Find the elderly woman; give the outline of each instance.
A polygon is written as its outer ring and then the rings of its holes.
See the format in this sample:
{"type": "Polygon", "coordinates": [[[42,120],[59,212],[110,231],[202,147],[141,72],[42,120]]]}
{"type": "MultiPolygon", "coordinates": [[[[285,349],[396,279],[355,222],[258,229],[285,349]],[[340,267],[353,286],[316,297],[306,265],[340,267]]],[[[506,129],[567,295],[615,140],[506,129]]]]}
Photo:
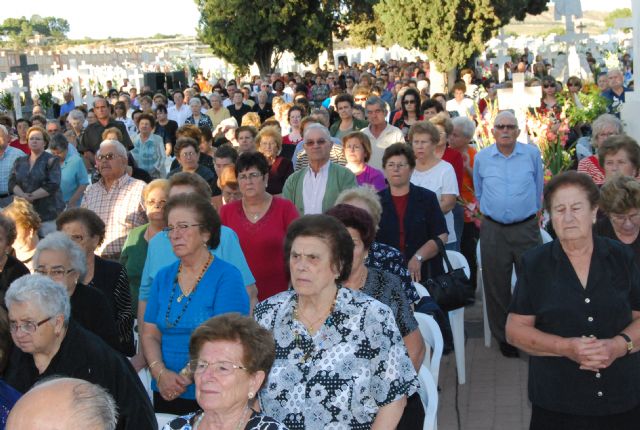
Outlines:
{"type": "Polygon", "coordinates": [[[523,255],[506,327],[507,341],[530,355],[529,396],[532,403],[531,429],[635,429],[640,415],[640,356],[637,352],[640,341],[640,272],[635,262],[632,250],[617,241],[593,235],[592,227],[598,208],[599,189],[588,176],[575,172],[567,172],[553,178],[545,187],[544,204],[550,214],[557,236],[557,240],[531,250],[523,255]]]}
{"type": "Polygon", "coordinates": [[[606,139],[598,149],[598,157],[600,165],[603,166],[605,177],[607,180],[613,177],[621,175],[627,176],[636,177],[640,174],[640,148],[635,140],[629,136],[625,135],[617,135],[606,139]]]}
{"type": "MultiPolygon", "coordinates": [[[[4,307],[0,306],[0,374],[4,374],[4,372],[8,359],[13,344],[11,340],[9,323],[7,313],[4,307]]],[[[4,430],[9,413],[21,395],[20,393],[0,379],[0,428],[4,430]]]]}
{"type": "Polygon", "coordinates": [[[600,202],[599,208],[607,215],[597,220],[594,231],[598,235],[616,240],[628,245],[633,249],[636,262],[640,266],[640,184],[635,178],[626,176],[617,176],[605,182],[601,189],[600,202]]]}
{"type": "Polygon", "coordinates": [[[206,114],[211,119],[212,125],[211,131],[215,130],[222,121],[230,117],[230,113],[227,108],[223,106],[222,101],[221,95],[215,92],[210,95],[211,110],[210,108],[206,114]]]}
{"type": "Polygon", "coordinates": [[[194,173],[197,174],[205,180],[213,190],[217,180],[216,174],[209,168],[198,162],[201,155],[198,141],[189,137],[179,137],[175,146],[174,150],[179,166],[171,171],[168,176],[169,178],[177,173],[182,172],[194,173]]]}
{"type": "Polygon", "coordinates": [[[45,151],[50,139],[45,130],[37,126],[29,128],[27,135],[28,144],[31,152],[29,156],[18,158],[15,162],[9,176],[8,188],[14,196],[23,198],[32,203],[42,222],[39,234],[43,236],[50,232],[55,230],[55,218],[65,208],[60,188],[61,180],[61,173],[60,164],[55,156],[45,151]]]}
{"type": "Polygon", "coordinates": [[[379,193],[383,209],[376,240],[400,250],[404,255],[413,281],[417,282],[443,274],[443,265],[436,241],[437,238],[446,244],[448,237],[447,225],[436,194],[428,189],[414,185],[410,180],[416,165],[416,158],[411,147],[403,143],[396,143],[386,148],[383,157],[383,165],[389,188],[379,193]]]}
{"type": "Polygon", "coordinates": [[[166,166],[165,143],[160,135],[153,133],[156,122],[155,118],[152,114],[144,113],[139,116],[138,124],[139,134],[132,139],[134,147],[131,152],[139,168],[144,170],[154,179],[162,178],[166,176],[166,166]]]}
{"type": "Polygon", "coordinates": [[[7,293],[6,298],[9,315],[11,336],[17,348],[14,349],[6,375],[7,382],[21,392],[25,392],[39,381],[55,375],[78,378],[102,386],[114,397],[119,413],[118,429],[131,430],[149,430],[157,428],[157,423],[148,397],[137,375],[126,358],[117,353],[99,338],[82,327],[72,319],[69,295],[63,286],[46,277],[39,275],[27,275],[13,282],[7,293]]]}
{"type": "Polygon", "coordinates": [[[189,351],[190,360],[188,365],[195,382],[196,398],[200,410],[176,419],[166,425],[162,430],[183,430],[217,428],[253,430],[286,430],[285,426],[251,407],[256,395],[265,382],[275,358],[275,348],[272,334],[260,326],[250,318],[231,313],[211,318],[198,327],[193,333],[190,340],[189,351]],[[220,397],[214,389],[218,387],[224,392],[224,399],[220,397]]]}
{"type": "Polygon", "coordinates": [[[289,267],[293,289],[279,294],[258,304],[254,315],[258,323],[274,333],[277,357],[268,378],[269,382],[262,390],[260,396],[262,409],[265,413],[281,421],[290,429],[349,428],[392,429],[398,424],[408,397],[416,391],[416,376],[390,309],[373,298],[340,286],[350,277],[353,260],[353,240],[342,223],[328,215],[309,215],[294,221],[289,228],[285,241],[285,257],[289,267]]]}
{"type": "Polygon", "coordinates": [[[222,206],[220,212],[221,223],[232,229],[238,236],[241,247],[256,281],[258,292],[258,300],[261,301],[287,289],[288,281],[285,268],[273,264],[274,261],[282,261],[284,257],[282,245],[287,230],[292,221],[298,218],[298,212],[291,201],[270,195],[266,190],[269,168],[267,160],[263,154],[254,152],[241,154],[236,162],[235,171],[242,199],[222,206]]]}
{"type": "Polygon", "coordinates": [[[149,223],[143,225],[135,228],[130,232],[123,246],[122,252],[120,256],[120,262],[124,267],[128,276],[132,302],[132,309],[138,309],[137,301],[142,273],[147,253],[149,241],[158,233],[166,227],[163,211],[168,199],[169,187],[169,181],[164,179],[156,179],[144,187],[142,194],[143,202],[149,223]]]}
{"type": "Polygon", "coordinates": [[[294,169],[291,160],[280,155],[282,148],[282,137],[280,132],[277,127],[270,126],[261,129],[256,139],[256,145],[258,149],[267,159],[269,166],[267,192],[273,195],[277,195],[281,194],[286,179],[293,173],[294,169]]]}
{"type": "Polygon", "coordinates": [[[110,346],[117,350],[119,346],[116,325],[107,300],[102,292],[94,288],[89,288],[78,281],[85,275],[86,265],[86,258],[82,249],[65,234],[61,232],[53,232],[39,242],[34,258],[34,272],[48,277],[66,288],[70,298],[72,318],[86,329],[98,336],[110,346]]]}
{"type": "Polygon", "coordinates": [[[16,258],[30,270],[34,269],[32,259],[39,241],[38,231],[41,224],[40,218],[31,204],[27,200],[20,198],[14,198],[13,202],[2,210],[2,214],[14,222],[16,231],[15,241],[13,247],[16,258]]]}
{"type": "Polygon", "coordinates": [[[188,363],[188,340],[191,332],[209,317],[229,312],[249,313],[249,299],[240,273],[237,268],[214,256],[210,250],[218,247],[220,239],[220,219],[209,201],[197,193],[175,195],[167,203],[164,212],[172,248],[178,260],[158,272],[154,279],[145,313],[141,340],[143,351],[154,381],[152,385],[155,411],[183,415],[197,409],[195,390],[189,378],[182,371],[188,363]]]}
{"type": "Polygon", "coordinates": [[[84,130],[85,115],[81,110],[75,109],[70,111],[67,117],[67,121],[70,127],[67,127],[67,131],[72,131],[75,137],[71,140],[70,138],[70,142],[77,146],[80,137],[84,130]]]}
{"type": "Polygon", "coordinates": [[[342,150],[347,162],[346,166],[356,177],[357,182],[359,186],[365,185],[370,185],[378,191],[385,189],[386,185],[383,173],[368,164],[372,151],[370,139],[367,135],[359,131],[354,131],[343,136],[342,141],[342,150]]]}
{"type": "Polygon", "coordinates": [[[62,198],[67,208],[78,207],[81,203],[84,191],[89,184],[88,174],[81,156],[77,152],[72,154],[69,150],[69,143],[67,139],[64,135],[58,133],[51,137],[51,141],[49,145],[49,149],[52,154],[58,157],[60,163],[61,173],[61,180],[60,187],[62,194],[62,198]]]}
{"type": "MultiPolygon", "coordinates": [[[[612,114],[603,114],[596,119],[592,125],[592,136],[588,147],[583,151],[587,156],[579,161],[577,170],[587,174],[592,178],[597,185],[602,185],[605,180],[604,170],[599,161],[597,155],[592,155],[594,150],[597,152],[604,141],[608,138],[615,135],[619,135],[623,133],[623,129],[622,122],[612,114]]],[[[576,149],[579,156],[581,145],[579,139],[576,149]]]]}
{"type": "Polygon", "coordinates": [[[194,97],[189,100],[189,107],[190,105],[192,115],[185,120],[185,124],[192,124],[198,127],[208,127],[213,130],[214,129],[213,124],[209,116],[201,113],[202,105],[201,101],[198,97],[194,97]]]}
{"type": "Polygon", "coordinates": [[[117,349],[128,356],[132,356],[134,352],[133,337],[133,323],[134,315],[131,305],[131,294],[129,288],[129,283],[125,268],[117,262],[104,259],[96,255],[95,251],[104,240],[105,236],[105,224],[95,212],[84,208],[74,208],[63,212],[56,221],[57,229],[65,233],[84,250],[86,261],[86,269],[83,277],[79,279],[81,283],[91,288],[95,288],[102,292],[107,300],[118,331],[119,346],[117,349]]]}
{"type": "Polygon", "coordinates": [[[11,248],[17,236],[17,232],[16,225],[12,219],[4,215],[0,215],[0,307],[5,306],[4,300],[4,296],[10,284],[16,279],[26,274],[30,273],[28,268],[20,261],[10,254],[11,248]]]}
{"type": "Polygon", "coordinates": [[[274,111],[273,111],[271,103],[268,102],[268,95],[266,91],[261,91],[258,93],[257,100],[258,102],[253,106],[252,110],[258,114],[262,123],[264,123],[268,119],[274,116],[274,111]]]}

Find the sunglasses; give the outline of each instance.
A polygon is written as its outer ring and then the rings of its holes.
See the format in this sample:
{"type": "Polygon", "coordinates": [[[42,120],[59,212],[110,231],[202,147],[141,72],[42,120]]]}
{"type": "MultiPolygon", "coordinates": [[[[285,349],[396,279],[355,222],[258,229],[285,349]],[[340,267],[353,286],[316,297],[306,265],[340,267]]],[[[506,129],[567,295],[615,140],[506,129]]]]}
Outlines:
{"type": "Polygon", "coordinates": [[[405,105],[411,104],[415,104],[417,102],[413,99],[408,99],[410,100],[404,100],[403,103],[405,105]]]}
{"type": "Polygon", "coordinates": [[[543,87],[543,88],[547,89],[545,88],[555,88],[556,86],[552,84],[544,84],[543,87]]]}
{"type": "Polygon", "coordinates": [[[568,83],[567,86],[572,87],[580,87],[581,85],[580,83],[570,82],[572,83],[568,83]]]}
{"type": "Polygon", "coordinates": [[[495,124],[494,127],[495,129],[500,130],[515,130],[517,129],[517,125],[509,124],[495,124]]]}

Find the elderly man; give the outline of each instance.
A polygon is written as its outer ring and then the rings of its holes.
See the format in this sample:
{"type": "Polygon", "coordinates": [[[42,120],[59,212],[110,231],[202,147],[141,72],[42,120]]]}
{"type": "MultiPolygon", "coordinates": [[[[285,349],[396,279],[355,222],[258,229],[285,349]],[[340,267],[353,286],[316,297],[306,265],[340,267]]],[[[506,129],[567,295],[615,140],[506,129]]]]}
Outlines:
{"type": "Polygon", "coordinates": [[[84,155],[86,165],[88,170],[92,170],[95,163],[95,155],[99,148],[102,141],[102,135],[105,129],[114,127],[118,128],[122,134],[124,147],[128,149],[134,147],[124,124],[120,121],[116,121],[111,117],[109,106],[107,100],[101,97],[96,97],[93,103],[93,110],[97,120],[94,124],[89,124],[80,137],[78,147],[78,151],[84,155]]]}
{"type": "Polygon", "coordinates": [[[625,102],[625,93],[630,90],[623,86],[624,80],[624,76],[621,70],[617,69],[612,69],[607,73],[607,77],[609,88],[601,93],[608,101],[608,112],[615,115],[619,118],[621,105],[625,102]]]}
{"type": "Polygon", "coordinates": [[[513,265],[519,266],[521,254],[541,243],[541,238],[536,214],[541,208],[543,185],[543,170],[540,152],[536,146],[524,144],[516,141],[520,131],[514,114],[504,110],[496,116],[492,132],[496,143],[479,152],[475,157],[473,171],[473,179],[476,195],[480,205],[480,210],[485,216],[480,230],[481,260],[488,318],[492,334],[498,340],[502,354],[507,357],[518,357],[518,350],[506,342],[505,329],[508,308],[511,298],[511,277],[513,265]]]}
{"type": "Polygon", "coordinates": [[[370,138],[372,150],[371,157],[368,164],[377,169],[382,170],[382,158],[385,149],[393,143],[404,142],[404,135],[400,129],[386,122],[386,118],[388,113],[385,102],[379,97],[375,96],[371,96],[366,101],[365,108],[369,126],[360,130],[370,138]]]}
{"type": "Polygon", "coordinates": [[[353,188],[357,186],[355,175],[344,167],[330,161],[331,149],[333,145],[329,131],[326,127],[320,124],[309,124],[304,131],[304,148],[308,157],[308,166],[299,170],[290,176],[286,181],[283,188],[283,197],[292,201],[301,215],[308,214],[319,214],[324,212],[329,208],[333,206],[338,195],[345,189],[353,188]]]}
{"type": "Polygon", "coordinates": [[[9,133],[6,127],[0,124],[0,207],[4,207],[11,203],[12,198],[9,194],[8,185],[9,177],[15,161],[18,158],[26,156],[26,154],[21,150],[9,145],[10,137],[9,133]]]}
{"type": "Polygon", "coordinates": [[[169,107],[167,112],[168,116],[168,119],[176,122],[180,128],[185,122],[188,117],[191,116],[191,110],[189,106],[184,103],[184,94],[180,89],[173,91],[173,97],[174,105],[169,107]]]}
{"type": "MultiPolygon", "coordinates": [[[[153,429],[158,428],[150,400],[139,378],[128,360],[109,346],[100,338],[83,328],[70,317],[70,299],[65,288],[50,278],[40,275],[25,275],[12,283],[6,293],[5,300],[8,309],[11,336],[16,346],[12,352],[6,374],[6,380],[11,386],[24,393],[40,381],[53,376],[63,376],[77,378],[102,386],[114,397],[119,413],[118,428],[126,430],[153,429]]],[[[57,395],[50,399],[51,405],[61,412],[65,404],[64,397],[57,395]]],[[[78,422],[73,428],[81,429],[96,428],[82,425],[78,422]]],[[[52,411],[51,422],[58,424],[52,411]]],[[[78,405],[74,403],[74,410],[78,413],[78,405]]],[[[40,413],[30,408],[33,415],[40,413]]],[[[25,427],[15,426],[20,429],[25,427]]]]}
{"type": "Polygon", "coordinates": [[[127,236],[132,229],[143,224],[147,221],[142,202],[142,189],[146,186],[144,182],[133,178],[127,174],[127,151],[120,142],[113,140],[105,140],[100,146],[97,157],[98,169],[101,175],[101,179],[87,188],[81,206],[96,212],[105,223],[106,231],[104,242],[98,246],[97,252],[101,257],[117,261],[127,236]]]}
{"type": "Polygon", "coordinates": [[[61,105],[60,110],[60,116],[62,116],[69,113],[71,110],[75,109],[75,103],[72,96],[70,92],[63,92],[63,96],[65,103],[61,105]]]}
{"type": "Polygon", "coordinates": [[[100,386],[81,379],[71,378],[54,378],[36,385],[19,400],[11,411],[7,424],[7,430],[71,430],[80,428],[100,430],[115,430],[118,416],[115,402],[107,390],[100,386]],[[52,402],[53,397],[56,401],[52,402]]]}

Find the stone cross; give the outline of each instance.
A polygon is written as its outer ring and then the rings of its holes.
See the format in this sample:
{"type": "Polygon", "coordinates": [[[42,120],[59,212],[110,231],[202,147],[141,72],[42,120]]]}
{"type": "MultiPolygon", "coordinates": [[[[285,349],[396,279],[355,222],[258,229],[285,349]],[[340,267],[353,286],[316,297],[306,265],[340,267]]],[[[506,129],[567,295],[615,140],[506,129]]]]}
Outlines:
{"type": "Polygon", "coordinates": [[[72,85],[73,83],[72,89],[74,100],[75,106],[82,106],[83,100],[82,101],[81,86],[79,72],[76,59],[69,59],[69,64],[71,73],[72,85]]]}
{"type": "Polygon", "coordinates": [[[60,65],[56,62],[54,62],[50,67],[53,71],[54,76],[56,73],[57,75],[58,70],[60,69],[60,65]]]}
{"type": "Polygon", "coordinates": [[[30,88],[29,73],[38,70],[38,66],[35,64],[28,64],[26,54],[20,54],[19,59],[19,66],[12,66],[9,72],[21,74],[23,86],[26,87],[25,94],[25,110],[29,113],[31,112],[33,104],[31,94],[30,88]]]}
{"type": "Polygon", "coordinates": [[[511,57],[508,56],[507,46],[505,42],[506,36],[504,32],[504,28],[501,28],[499,34],[498,38],[501,42],[499,46],[496,50],[497,56],[495,59],[497,64],[499,68],[498,70],[499,80],[500,83],[504,82],[505,78],[505,71],[504,67],[507,62],[511,61],[511,57]]]}
{"type": "Polygon", "coordinates": [[[520,135],[517,139],[521,142],[527,142],[526,121],[526,114],[529,108],[534,107],[540,107],[542,95],[542,90],[540,86],[534,87],[525,87],[525,77],[524,73],[513,73],[513,88],[502,89],[498,89],[498,105],[500,110],[510,109],[514,111],[520,130],[520,135]]]}
{"type": "Polygon", "coordinates": [[[12,79],[12,85],[9,90],[12,95],[13,99],[13,106],[14,112],[16,119],[21,119],[23,117],[22,113],[22,109],[20,95],[23,92],[29,91],[27,87],[20,87],[18,83],[18,78],[15,74],[12,79]]]}
{"type": "Polygon", "coordinates": [[[141,74],[138,68],[133,69],[133,74],[129,77],[132,81],[133,82],[133,86],[140,92],[142,85],[143,81],[141,80],[144,78],[144,74],[141,74]]]}

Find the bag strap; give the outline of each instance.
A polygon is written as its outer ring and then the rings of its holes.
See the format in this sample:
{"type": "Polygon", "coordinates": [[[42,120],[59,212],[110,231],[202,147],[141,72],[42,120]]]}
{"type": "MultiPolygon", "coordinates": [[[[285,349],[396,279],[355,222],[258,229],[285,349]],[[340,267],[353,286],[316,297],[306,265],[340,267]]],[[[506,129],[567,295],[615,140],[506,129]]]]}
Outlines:
{"type": "Polygon", "coordinates": [[[437,236],[436,235],[435,241],[438,247],[439,253],[443,258],[446,264],[447,269],[447,273],[452,272],[454,269],[449,259],[443,243],[441,239],[437,236]]]}

